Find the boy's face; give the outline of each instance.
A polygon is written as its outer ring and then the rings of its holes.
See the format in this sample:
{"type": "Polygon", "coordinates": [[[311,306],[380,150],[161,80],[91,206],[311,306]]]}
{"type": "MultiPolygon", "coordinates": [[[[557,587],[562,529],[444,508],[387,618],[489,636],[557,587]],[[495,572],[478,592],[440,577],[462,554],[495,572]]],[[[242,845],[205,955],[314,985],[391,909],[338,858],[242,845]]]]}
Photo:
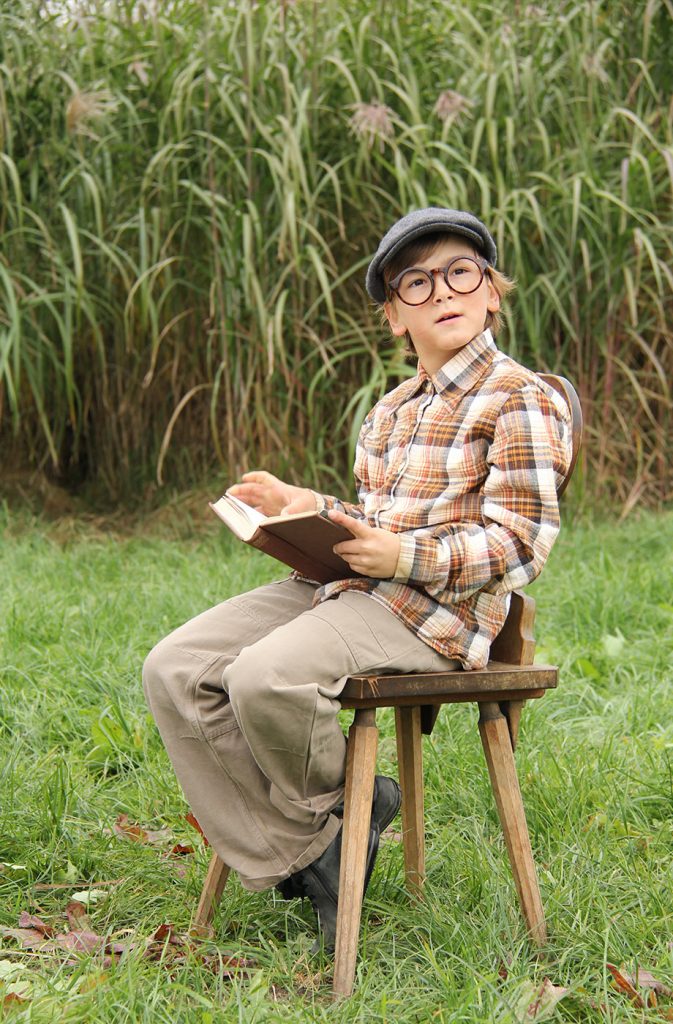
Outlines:
{"type": "MultiPolygon", "coordinates": [[[[469,294],[455,294],[445,282],[442,274],[434,274],[435,288],[433,294],[422,305],[414,306],[405,305],[397,296],[384,304],[385,313],[394,336],[403,336],[408,330],[421,364],[428,374],[434,374],[458,351],[484,330],[488,313],[499,310],[500,300],[487,273],[476,291],[469,294]]],[[[456,236],[443,242],[416,265],[428,271],[446,265],[455,256],[475,256],[475,251],[467,241],[456,236]]]]}

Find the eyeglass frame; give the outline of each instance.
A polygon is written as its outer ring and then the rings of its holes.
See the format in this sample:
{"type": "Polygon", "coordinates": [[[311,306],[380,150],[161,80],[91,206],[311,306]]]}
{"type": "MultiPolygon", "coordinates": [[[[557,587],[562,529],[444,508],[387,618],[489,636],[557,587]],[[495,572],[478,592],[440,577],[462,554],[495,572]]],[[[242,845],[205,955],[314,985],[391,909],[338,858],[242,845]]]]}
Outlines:
{"type": "Polygon", "coordinates": [[[481,285],[490,265],[488,261],[480,256],[459,255],[452,258],[445,266],[428,269],[413,266],[405,268],[391,280],[387,284],[388,291],[392,292],[406,305],[413,307],[422,305],[433,297],[436,287],[436,274],[441,273],[447,287],[456,294],[463,295],[473,294],[481,285]],[[478,284],[468,291],[462,292],[455,289],[448,280],[449,269],[457,262],[467,258],[477,265],[481,273],[478,284]],[[431,290],[429,295],[419,303],[412,303],[402,298],[398,291],[402,278],[408,273],[415,271],[422,274],[431,279],[431,290]]]}

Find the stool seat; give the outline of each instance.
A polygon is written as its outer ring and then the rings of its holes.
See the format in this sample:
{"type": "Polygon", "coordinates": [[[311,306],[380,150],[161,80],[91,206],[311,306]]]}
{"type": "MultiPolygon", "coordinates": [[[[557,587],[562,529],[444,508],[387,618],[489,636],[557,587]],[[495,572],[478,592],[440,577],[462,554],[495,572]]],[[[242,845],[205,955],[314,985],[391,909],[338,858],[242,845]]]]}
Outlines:
{"type": "Polygon", "coordinates": [[[556,687],[558,682],[558,669],[552,665],[516,666],[491,660],[485,669],[474,671],[460,670],[422,675],[360,675],[349,677],[339,699],[343,709],[389,706],[392,700],[397,705],[411,705],[426,701],[431,704],[465,701],[493,700],[493,695],[497,693],[500,699],[517,699],[514,694],[526,700],[541,695],[548,689],[556,687]]]}

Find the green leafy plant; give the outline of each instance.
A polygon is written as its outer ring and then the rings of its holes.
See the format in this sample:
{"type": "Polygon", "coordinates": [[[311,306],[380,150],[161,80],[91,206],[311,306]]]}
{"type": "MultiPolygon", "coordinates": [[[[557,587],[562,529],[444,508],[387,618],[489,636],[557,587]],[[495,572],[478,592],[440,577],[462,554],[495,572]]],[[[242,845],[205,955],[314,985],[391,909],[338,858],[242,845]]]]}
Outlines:
{"type": "Polygon", "coordinates": [[[18,0],[0,12],[0,442],[19,464],[49,468],[72,486],[88,482],[110,497],[142,493],[150,481],[185,484],[216,469],[230,478],[253,463],[314,483],[346,480],[352,441],[366,403],[407,372],[370,308],[362,283],[366,260],[391,220],[412,207],[435,203],[472,209],[493,227],[504,267],[519,285],[504,345],[534,368],[565,372],[577,385],[588,422],[583,474],[588,493],[615,497],[624,509],[671,496],[671,338],[673,133],[671,108],[673,20],[668,0],[649,0],[637,17],[623,0],[515,5],[500,0],[429,8],[420,0],[385,5],[374,0],[214,5],[175,0],[155,14],[119,0],[89,3],[85,18],[18,0]]]}

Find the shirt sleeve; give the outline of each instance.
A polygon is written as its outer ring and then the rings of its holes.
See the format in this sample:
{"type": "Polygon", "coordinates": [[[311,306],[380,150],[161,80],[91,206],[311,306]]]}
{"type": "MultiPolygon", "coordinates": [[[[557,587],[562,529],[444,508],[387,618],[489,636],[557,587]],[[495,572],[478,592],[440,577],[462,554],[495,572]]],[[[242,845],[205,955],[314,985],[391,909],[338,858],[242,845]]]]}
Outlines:
{"type": "Polygon", "coordinates": [[[422,587],[433,597],[445,591],[453,602],[464,601],[479,590],[502,594],[527,584],[537,576],[542,568],[559,530],[557,486],[567,471],[571,456],[570,416],[563,417],[554,402],[537,386],[529,384],[509,397],[498,414],[487,456],[488,472],[481,488],[481,523],[447,523],[400,534],[400,553],[394,579],[422,587]]]}
{"type": "Polygon", "coordinates": [[[334,496],[321,494],[313,492],[316,498],[316,509],[319,511],[335,509],[354,518],[361,519],[366,519],[363,503],[355,503],[344,501],[334,496]]]}

